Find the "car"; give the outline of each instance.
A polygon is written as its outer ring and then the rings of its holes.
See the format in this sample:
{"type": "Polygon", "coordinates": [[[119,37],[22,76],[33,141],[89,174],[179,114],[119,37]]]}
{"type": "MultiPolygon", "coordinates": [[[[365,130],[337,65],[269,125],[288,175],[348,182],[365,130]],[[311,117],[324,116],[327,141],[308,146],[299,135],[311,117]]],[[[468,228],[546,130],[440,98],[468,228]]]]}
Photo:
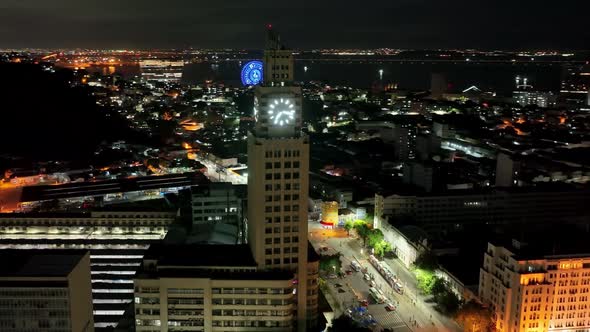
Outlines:
{"type": "Polygon", "coordinates": [[[332,273],[333,274],[329,274],[328,277],[330,279],[336,279],[338,276],[336,274],[332,273]]]}
{"type": "Polygon", "coordinates": [[[340,288],[338,288],[338,293],[345,293],[346,291],[344,289],[340,288]]]}
{"type": "Polygon", "coordinates": [[[369,303],[368,304],[368,300],[364,299],[365,300],[359,300],[360,305],[364,307],[368,307],[369,303]]]}
{"type": "Polygon", "coordinates": [[[376,284],[374,280],[370,280],[369,283],[370,287],[376,287],[376,284]]]}
{"type": "Polygon", "coordinates": [[[394,311],[396,310],[396,306],[393,303],[389,302],[385,307],[386,310],[389,311],[394,311]]]}
{"type": "Polygon", "coordinates": [[[349,275],[353,274],[353,271],[351,270],[347,270],[344,272],[348,275],[349,275]]]}
{"type": "Polygon", "coordinates": [[[343,287],[342,284],[338,283],[335,283],[335,287],[343,287]]]}
{"type": "Polygon", "coordinates": [[[367,273],[365,273],[363,277],[364,277],[364,279],[368,281],[372,279],[371,278],[369,274],[367,273]]]}

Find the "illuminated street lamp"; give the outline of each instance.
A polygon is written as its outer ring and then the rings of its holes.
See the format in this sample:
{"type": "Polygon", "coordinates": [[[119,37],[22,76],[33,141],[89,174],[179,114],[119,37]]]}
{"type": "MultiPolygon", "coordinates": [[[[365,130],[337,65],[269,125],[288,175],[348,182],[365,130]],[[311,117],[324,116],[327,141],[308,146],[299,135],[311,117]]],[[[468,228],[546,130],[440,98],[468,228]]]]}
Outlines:
{"type": "Polygon", "coordinates": [[[360,252],[362,256],[363,253],[363,249],[361,247],[360,252]]]}
{"type": "Polygon", "coordinates": [[[308,71],[308,67],[306,66],[304,66],[304,72],[307,72],[308,71]]]}
{"type": "Polygon", "coordinates": [[[378,73],[379,71],[380,80],[384,79],[383,78],[383,74],[384,70],[383,69],[379,69],[378,73]]]}

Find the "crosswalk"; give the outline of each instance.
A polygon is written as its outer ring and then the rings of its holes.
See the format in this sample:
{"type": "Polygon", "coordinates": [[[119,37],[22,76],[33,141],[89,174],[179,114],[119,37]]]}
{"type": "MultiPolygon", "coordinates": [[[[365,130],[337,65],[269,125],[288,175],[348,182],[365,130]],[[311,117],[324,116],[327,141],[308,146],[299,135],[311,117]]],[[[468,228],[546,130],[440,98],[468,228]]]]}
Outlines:
{"type": "Polygon", "coordinates": [[[397,332],[398,331],[411,331],[402,320],[397,312],[389,312],[385,310],[383,304],[369,305],[369,311],[377,322],[384,328],[392,329],[397,332]]]}

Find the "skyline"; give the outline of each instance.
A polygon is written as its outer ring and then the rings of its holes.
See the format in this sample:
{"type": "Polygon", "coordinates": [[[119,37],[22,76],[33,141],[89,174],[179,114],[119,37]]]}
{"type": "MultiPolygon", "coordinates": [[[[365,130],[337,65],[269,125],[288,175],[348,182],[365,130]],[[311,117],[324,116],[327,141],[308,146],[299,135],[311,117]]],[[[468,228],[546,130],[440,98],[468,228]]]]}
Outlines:
{"type": "Polygon", "coordinates": [[[442,49],[465,48],[513,50],[520,49],[553,49],[576,50],[587,48],[584,41],[590,39],[590,31],[584,27],[583,10],[569,11],[580,6],[572,1],[540,5],[532,1],[513,3],[504,0],[488,5],[462,0],[446,3],[431,0],[411,1],[405,0],[392,3],[381,3],[377,1],[365,1],[363,7],[354,7],[352,1],[311,3],[304,1],[286,4],[263,0],[244,4],[234,0],[224,1],[223,5],[201,1],[176,0],[173,4],[163,5],[154,0],[118,2],[112,0],[76,2],[71,0],[59,0],[49,3],[33,0],[18,1],[8,0],[0,8],[0,45],[4,48],[121,48],[133,49],[154,48],[262,48],[263,44],[259,37],[265,23],[270,23],[283,31],[289,47],[299,49],[322,48],[381,48],[442,49]]]}

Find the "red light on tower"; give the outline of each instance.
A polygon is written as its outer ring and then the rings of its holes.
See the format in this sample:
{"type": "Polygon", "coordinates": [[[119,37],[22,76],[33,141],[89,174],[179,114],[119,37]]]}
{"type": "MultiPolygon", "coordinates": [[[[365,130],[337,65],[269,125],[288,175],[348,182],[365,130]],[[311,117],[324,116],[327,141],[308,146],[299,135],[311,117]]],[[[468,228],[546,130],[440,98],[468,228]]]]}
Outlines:
{"type": "Polygon", "coordinates": [[[267,24],[267,29],[272,29],[272,24],[267,24]]]}

